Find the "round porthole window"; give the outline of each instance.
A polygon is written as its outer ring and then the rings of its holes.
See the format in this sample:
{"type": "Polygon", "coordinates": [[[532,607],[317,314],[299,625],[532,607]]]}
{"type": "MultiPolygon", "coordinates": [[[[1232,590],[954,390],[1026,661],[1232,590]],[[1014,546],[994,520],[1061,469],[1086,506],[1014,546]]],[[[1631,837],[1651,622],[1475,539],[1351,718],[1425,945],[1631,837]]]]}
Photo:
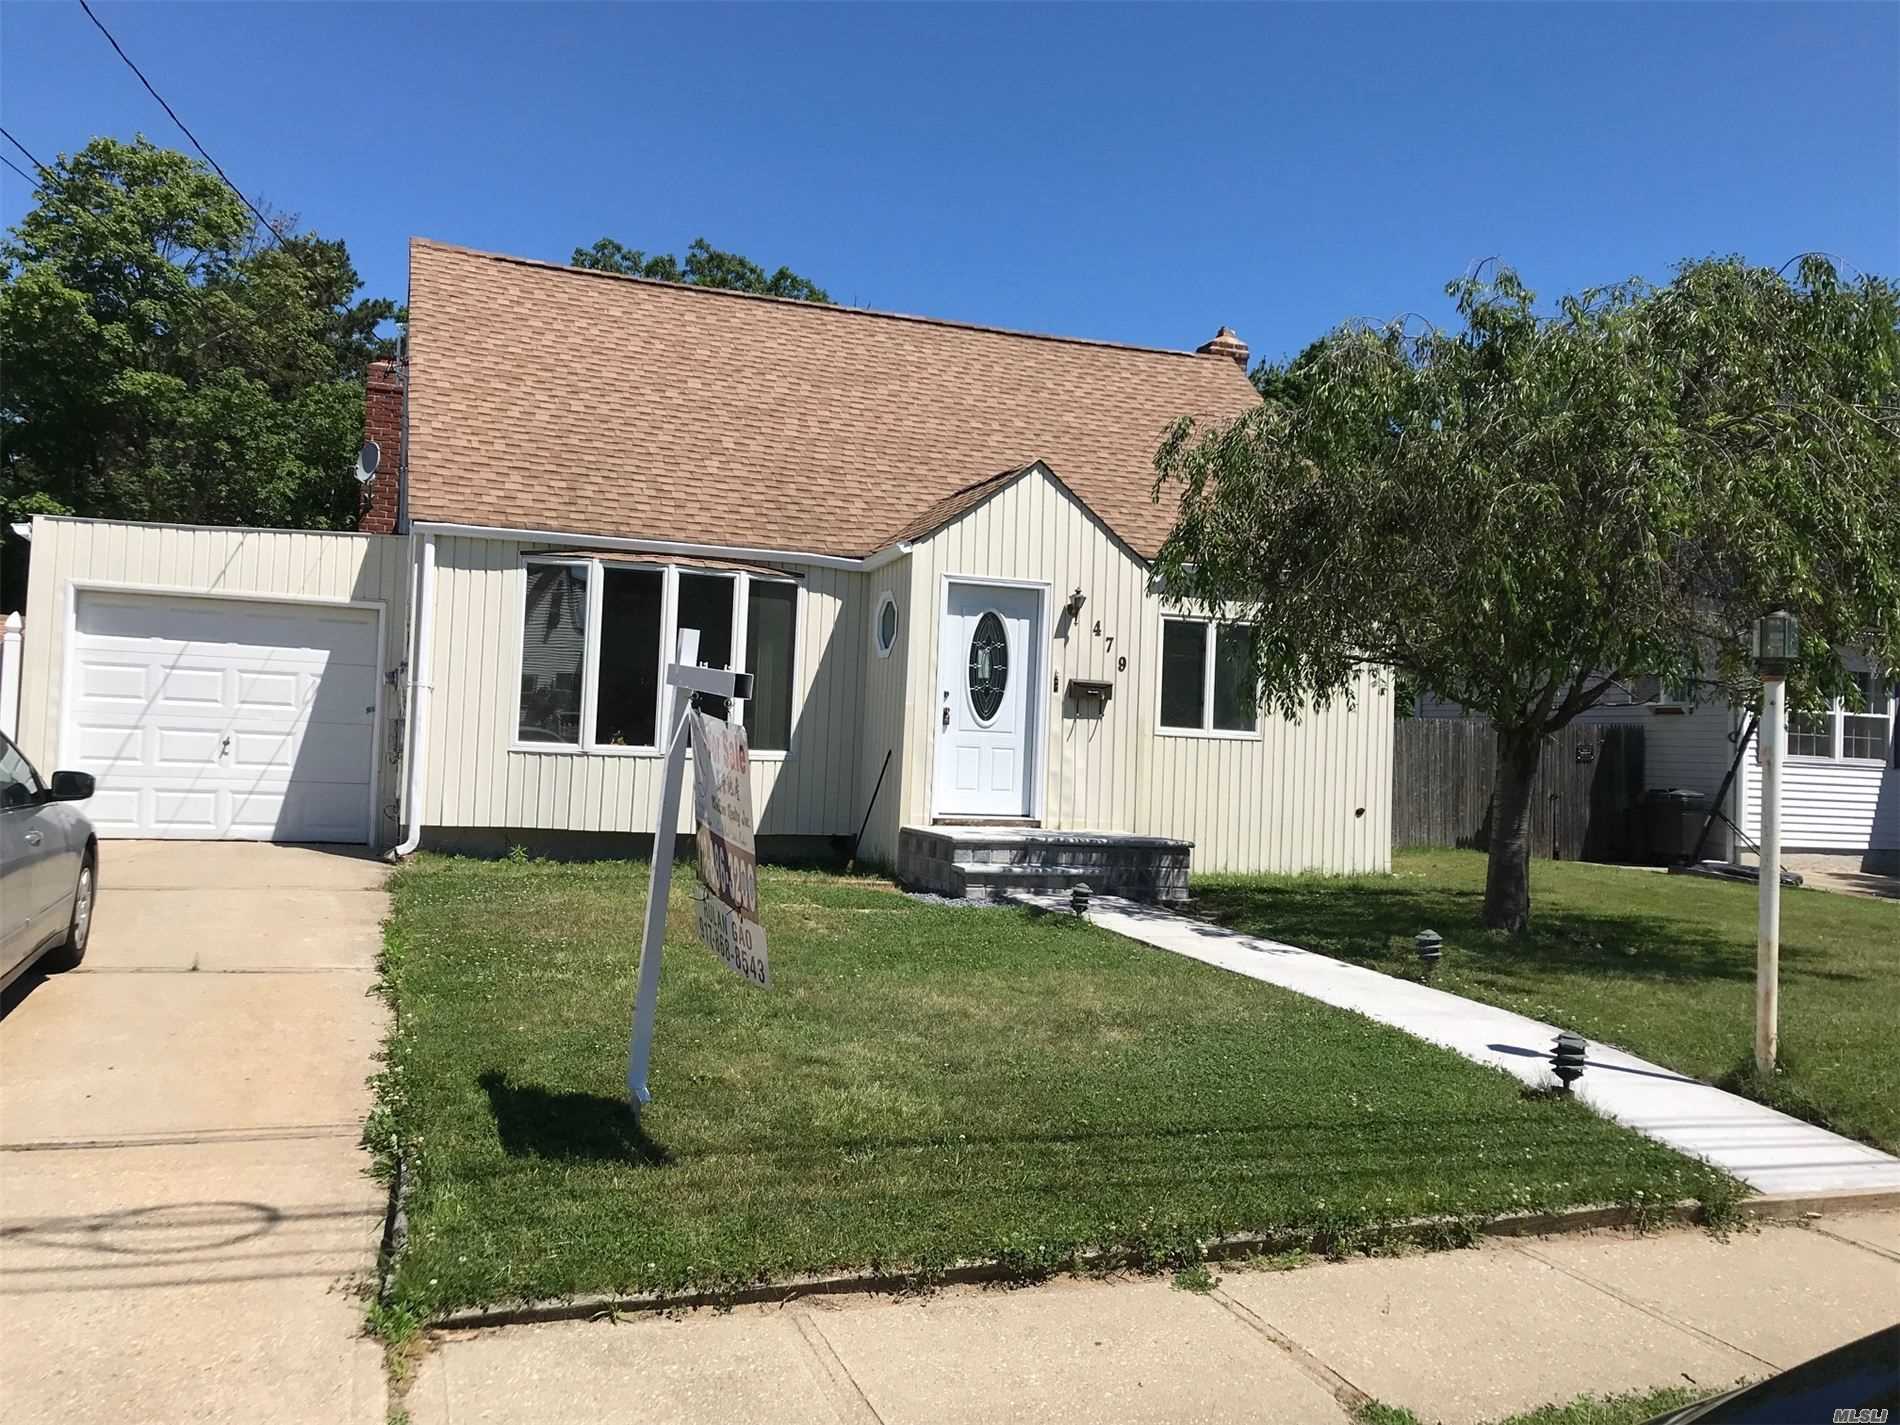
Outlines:
{"type": "Polygon", "coordinates": [[[893,595],[887,591],[882,596],[873,629],[874,649],[878,657],[888,657],[894,648],[899,628],[899,612],[893,595]]]}
{"type": "Polygon", "coordinates": [[[994,611],[988,611],[979,618],[972,636],[969,655],[968,682],[972,710],[979,723],[987,724],[995,718],[1003,700],[1008,678],[1008,642],[1003,622],[994,611]]]}

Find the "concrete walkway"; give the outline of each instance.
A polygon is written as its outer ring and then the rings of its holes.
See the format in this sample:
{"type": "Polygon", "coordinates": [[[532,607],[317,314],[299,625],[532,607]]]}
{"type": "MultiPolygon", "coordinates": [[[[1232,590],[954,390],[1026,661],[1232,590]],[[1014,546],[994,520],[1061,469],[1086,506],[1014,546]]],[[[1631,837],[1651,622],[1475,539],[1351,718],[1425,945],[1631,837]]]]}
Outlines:
{"type": "Polygon", "coordinates": [[[346,851],[244,844],[106,842],[91,949],[81,970],[14,986],[0,1033],[0,1412],[7,1420],[85,1422],[257,1421],[381,1425],[386,1395],[380,1349],[361,1335],[363,1308],[347,1284],[373,1270],[384,1201],[357,1143],[385,1018],[371,991],[385,905],[380,864],[346,851]]]}
{"type": "Polygon", "coordinates": [[[1213,1293],[1180,1292],[1165,1280],[1060,1281],[1029,1289],[963,1288],[920,1298],[815,1298],[782,1306],[506,1328],[436,1336],[405,1401],[414,1425],[539,1425],[546,1421],[719,1422],[723,1425],[975,1425],[979,1422],[1194,1422],[1345,1425],[1368,1398],[1412,1409],[1421,1420],[1473,1425],[1577,1395],[1684,1385],[1713,1392],[1742,1379],[1759,1379],[1891,1323],[1900,1293],[1900,1213],[1740,1232],[1724,1242],[1692,1229],[1643,1239],[1617,1234],[1487,1244],[1474,1250],[1267,1271],[1222,1269],[1213,1293]]]}
{"type": "MultiPolygon", "coordinates": [[[[1672,1148],[1708,1161],[1763,1193],[1809,1194],[1900,1189],[1900,1159],[1621,1051],[1591,1042],[1585,1071],[1573,1091],[1597,1111],[1672,1148]]],[[[1555,1084],[1547,1060],[1558,1028],[1510,1012],[1282,943],[1245,935],[1132,901],[1097,896],[1086,916],[1090,921],[1117,934],[1353,1011],[1512,1074],[1529,1085],[1555,1084]]]]}

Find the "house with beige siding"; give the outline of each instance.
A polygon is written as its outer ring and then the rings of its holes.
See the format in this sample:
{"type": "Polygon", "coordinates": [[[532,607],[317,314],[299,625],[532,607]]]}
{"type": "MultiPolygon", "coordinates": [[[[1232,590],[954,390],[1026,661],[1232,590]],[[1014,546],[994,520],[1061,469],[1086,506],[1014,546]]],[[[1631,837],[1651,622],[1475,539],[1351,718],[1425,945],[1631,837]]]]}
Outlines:
{"type": "Polygon", "coordinates": [[[368,427],[379,457],[359,535],[175,529],[47,519],[35,521],[21,740],[42,761],[95,772],[115,834],[320,836],[399,848],[625,850],[654,828],[670,702],[663,671],[684,630],[697,631],[699,662],[751,673],[751,697],[712,709],[748,730],[762,846],[789,854],[855,854],[941,891],[970,892],[1088,877],[1100,888],[1171,897],[1194,870],[1381,870],[1389,865],[1392,707],[1387,686],[1368,669],[1354,699],[1291,720],[1257,710],[1246,627],[1172,605],[1156,586],[1152,563],[1173,522],[1172,498],[1153,494],[1153,453],[1173,421],[1229,419],[1254,402],[1241,342],[1225,329],[1196,351],[1152,350],[652,282],[418,241],[412,245],[406,358],[372,373],[368,427]]]}

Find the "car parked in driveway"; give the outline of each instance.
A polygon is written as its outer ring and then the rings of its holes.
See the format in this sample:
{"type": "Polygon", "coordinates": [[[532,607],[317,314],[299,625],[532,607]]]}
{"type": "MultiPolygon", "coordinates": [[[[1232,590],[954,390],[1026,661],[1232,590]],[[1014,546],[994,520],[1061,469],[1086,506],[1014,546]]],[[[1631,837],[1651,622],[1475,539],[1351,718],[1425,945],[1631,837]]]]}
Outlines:
{"type": "Polygon", "coordinates": [[[90,820],[76,804],[93,795],[94,777],[83,772],[59,771],[46,783],[8,737],[0,733],[0,989],[37,964],[53,970],[70,969],[83,960],[96,899],[98,859],[97,838],[90,820]]]}

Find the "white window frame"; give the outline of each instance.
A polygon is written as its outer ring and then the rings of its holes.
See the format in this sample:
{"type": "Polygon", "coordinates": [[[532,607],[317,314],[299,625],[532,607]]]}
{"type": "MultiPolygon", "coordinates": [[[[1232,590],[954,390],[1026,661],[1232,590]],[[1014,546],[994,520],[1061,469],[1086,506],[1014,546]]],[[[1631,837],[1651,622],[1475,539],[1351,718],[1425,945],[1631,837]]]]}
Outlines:
{"type": "MultiPolygon", "coordinates": [[[[752,582],[789,583],[795,587],[793,668],[796,679],[796,640],[803,625],[803,584],[792,575],[776,576],[668,563],[664,559],[583,557],[550,553],[524,553],[520,559],[522,578],[515,633],[508,752],[542,755],[653,758],[664,754],[660,746],[598,743],[596,723],[605,571],[639,569],[662,574],[661,631],[656,678],[660,691],[655,725],[657,738],[673,723],[676,691],[665,684],[665,670],[678,639],[679,578],[683,574],[729,579],[734,584],[731,641],[733,663],[743,669],[749,618],[749,596],[752,582]],[[526,628],[527,570],[536,565],[583,566],[589,570],[584,633],[579,741],[575,744],[520,741],[520,688],[526,628]]],[[[787,754],[784,750],[753,750],[752,761],[783,761],[787,754]]],[[[743,722],[746,699],[731,699],[731,721],[743,722]]],[[[793,688],[793,720],[796,727],[798,712],[798,688],[793,688]]]]}
{"type": "Polygon", "coordinates": [[[1212,727],[1216,647],[1222,628],[1255,628],[1252,621],[1235,619],[1217,619],[1197,615],[1162,613],[1156,643],[1156,684],[1154,723],[1156,735],[1164,737],[1257,742],[1264,737],[1260,709],[1256,703],[1253,728],[1245,730],[1212,727]],[[1197,728],[1180,727],[1163,723],[1165,663],[1163,655],[1166,627],[1169,622],[1201,625],[1209,628],[1203,656],[1201,725],[1197,728]]]}
{"type": "MultiPolygon", "coordinates": [[[[1858,673],[1872,673],[1886,697],[1871,703],[1864,711],[1856,712],[1848,708],[1844,698],[1832,698],[1824,710],[1805,715],[1826,717],[1827,721],[1828,751],[1821,753],[1787,753],[1791,759],[1806,763],[1893,767],[1895,756],[1896,688],[1887,676],[1882,676],[1878,670],[1862,668],[1853,670],[1858,673]],[[1845,756],[1845,718],[1850,715],[1885,719],[1886,730],[1881,753],[1876,757],[1845,756]]],[[[1793,738],[1792,719],[1805,714],[1790,711],[1787,738],[1793,738]]]]}
{"type": "Polygon", "coordinates": [[[888,658],[892,654],[901,635],[903,614],[891,589],[887,588],[879,592],[871,625],[871,643],[873,652],[877,658],[888,658]],[[894,630],[890,645],[884,645],[881,640],[882,615],[886,606],[896,610],[898,622],[894,630]]]}

